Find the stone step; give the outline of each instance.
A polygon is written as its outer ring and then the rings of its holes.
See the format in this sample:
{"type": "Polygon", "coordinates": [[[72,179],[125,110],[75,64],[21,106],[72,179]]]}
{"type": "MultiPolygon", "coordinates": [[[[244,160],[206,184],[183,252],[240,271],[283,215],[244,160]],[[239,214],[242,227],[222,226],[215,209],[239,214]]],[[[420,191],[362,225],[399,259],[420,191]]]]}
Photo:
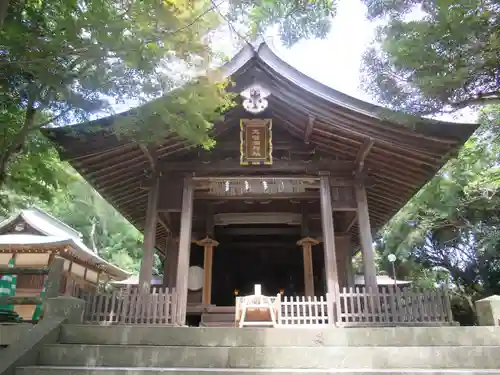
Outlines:
{"type": "Polygon", "coordinates": [[[202,314],[201,320],[204,321],[208,322],[219,321],[232,321],[234,324],[235,318],[235,313],[213,313],[210,312],[202,314]]]}
{"type": "Polygon", "coordinates": [[[200,327],[212,327],[227,328],[231,328],[235,326],[235,325],[234,321],[205,321],[207,322],[201,321],[200,323],[200,327]]]}
{"type": "Polygon", "coordinates": [[[212,327],[206,328],[124,325],[109,326],[87,325],[64,325],[61,331],[60,343],[99,344],[156,345],[183,346],[317,346],[458,346],[462,345],[483,346],[500,346],[500,327],[408,327],[386,328],[244,328],[221,328],[212,327]]]}
{"type": "Polygon", "coordinates": [[[56,344],[43,347],[40,353],[39,364],[56,366],[149,367],[250,368],[341,369],[384,369],[389,368],[456,369],[465,368],[500,369],[500,346],[479,347],[473,346],[397,347],[256,347],[201,347],[155,346],[93,345],[66,345],[56,344]]]}
{"type": "Polygon", "coordinates": [[[343,375],[347,374],[360,375],[500,375],[500,370],[452,369],[385,369],[381,370],[363,369],[325,369],[321,370],[293,369],[288,368],[282,369],[239,369],[217,368],[206,369],[200,368],[162,368],[144,367],[140,368],[110,367],[106,368],[98,367],[64,367],[42,366],[31,366],[29,367],[21,367],[16,370],[16,375],[159,375],[163,374],[172,375],[217,375],[223,373],[230,375],[271,375],[280,374],[335,375],[343,375]]]}

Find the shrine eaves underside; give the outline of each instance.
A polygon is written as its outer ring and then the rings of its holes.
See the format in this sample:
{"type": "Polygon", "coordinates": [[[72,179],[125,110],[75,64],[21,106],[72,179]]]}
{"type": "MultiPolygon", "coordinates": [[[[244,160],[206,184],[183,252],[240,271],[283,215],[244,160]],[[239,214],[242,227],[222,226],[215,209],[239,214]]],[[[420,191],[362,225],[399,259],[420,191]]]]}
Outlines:
{"type": "Polygon", "coordinates": [[[193,147],[174,133],[151,148],[122,137],[116,137],[111,130],[114,122],[122,116],[130,115],[134,110],[86,123],[50,130],[49,137],[61,146],[61,153],[103,197],[140,230],[144,230],[148,198],[148,177],[155,172],[161,173],[156,234],[156,246],[161,252],[168,236],[178,234],[184,175],[188,174],[195,177],[193,233],[204,234],[208,214],[221,226],[230,217],[263,217],[277,213],[290,215],[284,221],[294,221],[307,211],[310,231],[320,233],[319,208],[319,173],[328,173],[331,177],[336,232],[350,233],[357,242],[356,217],[350,186],[357,183],[365,184],[372,230],[377,231],[453,156],[476,129],[477,125],[452,123],[423,119],[413,119],[410,125],[401,123],[401,117],[387,110],[340,93],[302,74],[276,56],[263,42],[256,48],[246,45],[222,70],[236,84],[230,89],[241,94],[242,101],[226,113],[223,121],[214,124],[213,135],[217,143],[211,152],[193,147]],[[270,150],[262,149],[270,160],[246,164],[242,159],[242,119],[269,121],[269,139],[254,134],[255,142],[269,142],[270,150]],[[256,84],[260,91],[256,94],[252,89],[256,84]]]}

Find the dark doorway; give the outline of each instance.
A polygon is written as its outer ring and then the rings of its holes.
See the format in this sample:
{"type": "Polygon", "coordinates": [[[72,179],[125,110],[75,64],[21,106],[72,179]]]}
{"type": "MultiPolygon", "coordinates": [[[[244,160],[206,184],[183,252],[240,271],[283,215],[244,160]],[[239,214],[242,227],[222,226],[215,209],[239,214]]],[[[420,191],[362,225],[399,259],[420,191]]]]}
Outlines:
{"type": "Polygon", "coordinates": [[[233,306],[235,302],[235,290],[241,295],[248,295],[253,293],[255,284],[262,284],[262,294],[274,295],[283,290],[284,295],[302,295],[304,291],[302,250],[296,243],[300,237],[300,228],[287,225],[268,227],[246,225],[242,226],[220,227],[216,229],[216,237],[220,244],[214,251],[212,286],[212,303],[221,306],[233,306]]]}

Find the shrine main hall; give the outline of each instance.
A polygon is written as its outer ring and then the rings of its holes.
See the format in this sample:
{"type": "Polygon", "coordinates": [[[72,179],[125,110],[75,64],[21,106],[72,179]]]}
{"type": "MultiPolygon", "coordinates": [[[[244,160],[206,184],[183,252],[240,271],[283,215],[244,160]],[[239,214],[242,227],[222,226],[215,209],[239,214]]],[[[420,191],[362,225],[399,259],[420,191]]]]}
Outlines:
{"type": "MultiPolygon", "coordinates": [[[[222,121],[215,123],[210,133],[217,143],[212,150],[195,147],[174,132],[153,144],[142,144],[112,131],[119,119],[139,113],[138,109],[94,121],[50,130],[49,137],[60,146],[60,153],[107,201],[144,234],[144,249],[138,288],[150,292],[154,256],[155,250],[163,261],[164,277],[160,284],[175,289],[179,296],[179,324],[208,306],[234,306],[235,295],[251,295],[255,284],[261,284],[263,295],[320,296],[337,294],[340,288],[354,284],[352,258],[359,250],[362,255],[365,287],[378,288],[373,243],[373,237],[446,162],[455,155],[478,126],[403,116],[343,94],[304,75],[276,56],[264,42],[257,46],[246,46],[222,68],[223,74],[234,83],[228,88],[237,95],[237,105],[227,111],[222,121]]],[[[157,119],[154,113],[139,120],[143,124],[157,119]]]]}

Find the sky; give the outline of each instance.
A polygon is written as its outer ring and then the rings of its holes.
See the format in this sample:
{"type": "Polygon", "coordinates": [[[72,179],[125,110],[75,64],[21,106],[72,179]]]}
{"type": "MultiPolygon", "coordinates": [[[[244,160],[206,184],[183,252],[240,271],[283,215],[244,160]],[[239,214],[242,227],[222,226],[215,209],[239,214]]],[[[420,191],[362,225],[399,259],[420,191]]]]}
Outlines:
{"type": "Polygon", "coordinates": [[[375,100],[364,93],[360,88],[360,71],[362,54],[374,39],[376,25],[368,21],[365,16],[366,8],[359,0],[340,0],[336,16],[332,22],[332,28],[327,38],[323,40],[304,40],[289,48],[283,47],[277,37],[267,41],[277,55],[298,70],[316,80],[339,91],[363,100],[372,102],[375,100]]]}
{"type": "MultiPolygon", "coordinates": [[[[333,18],[330,34],[324,39],[303,40],[288,48],[282,45],[277,35],[268,34],[265,39],[269,46],[278,56],[296,69],[316,80],[341,92],[362,100],[377,104],[376,100],[361,89],[361,76],[360,71],[363,53],[375,38],[376,23],[368,21],[366,15],[366,6],[359,0],[338,0],[337,15],[333,18]]],[[[217,49],[231,56],[238,52],[235,42],[237,35],[228,36],[224,40],[218,41],[219,46],[217,49]]],[[[476,115],[469,111],[464,111],[460,114],[439,116],[440,120],[467,122],[474,122],[476,115]]],[[[129,102],[123,105],[118,105],[114,107],[115,112],[120,112],[138,104],[129,102]]],[[[414,12],[408,16],[415,19],[421,16],[421,12],[414,12]]]]}
{"type": "MultiPolygon", "coordinates": [[[[289,48],[282,45],[277,35],[266,35],[266,42],[279,57],[296,69],[314,79],[343,93],[368,102],[379,104],[376,99],[361,89],[361,66],[363,53],[373,42],[375,38],[376,27],[380,25],[380,21],[370,22],[366,16],[366,6],[359,0],[338,0],[337,15],[333,18],[330,34],[324,39],[303,40],[289,48]]],[[[477,114],[470,110],[466,109],[450,115],[438,115],[436,119],[453,122],[476,122],[477,114]]],[[[418,8],[406,15],[407,20],[415,20],[421,18],[424,14],[418,8]]]]}

